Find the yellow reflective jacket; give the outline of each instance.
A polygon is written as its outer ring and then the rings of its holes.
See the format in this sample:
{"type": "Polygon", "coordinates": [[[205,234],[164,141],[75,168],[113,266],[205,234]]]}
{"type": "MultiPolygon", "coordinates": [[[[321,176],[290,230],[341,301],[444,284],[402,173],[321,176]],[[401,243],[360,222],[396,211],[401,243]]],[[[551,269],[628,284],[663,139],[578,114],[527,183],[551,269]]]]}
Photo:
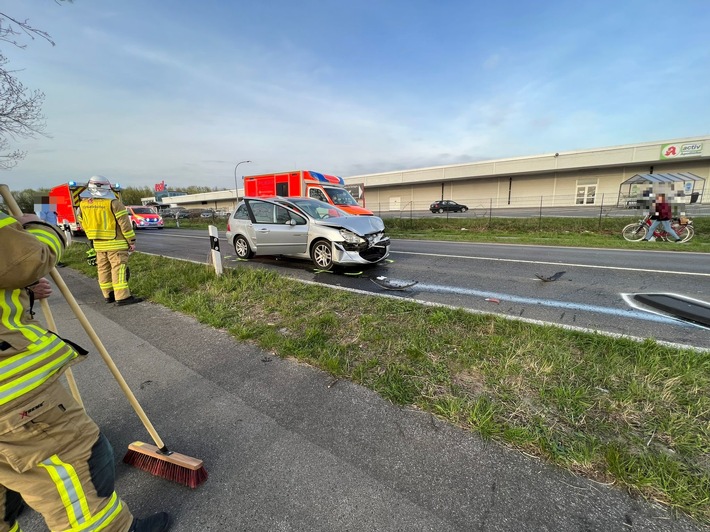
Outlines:
{"type": "Polygon", "coordinates": [[[60,258],[65,245],[63,237],[57,229],[43,222],[30,222],[23,227],[16,219],[0,212],[0,303],[0,416],[24,404],[28,395],[56,379],[79,354],[71,346],[39,324],[29,313],[30,299],[25,288],[46,275],[60,258]]]}
{"type": "Polygon", "coordinates": [[[79,209],[80,223],[87,236],[93,243],[95,250],[100,251],[127,250],[130,244],[135,243],[136,237],[126,208],[119,199],[96,198],[87,198],[80,200],[79,209]]]}

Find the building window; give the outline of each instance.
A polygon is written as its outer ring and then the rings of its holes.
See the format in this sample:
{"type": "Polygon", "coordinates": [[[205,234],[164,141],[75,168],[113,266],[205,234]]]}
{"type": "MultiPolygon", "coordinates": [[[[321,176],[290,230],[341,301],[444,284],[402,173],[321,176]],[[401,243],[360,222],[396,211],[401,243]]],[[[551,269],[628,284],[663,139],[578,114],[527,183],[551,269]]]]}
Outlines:
{"type": "Polygon", "coordinates": [[[587,205],[595,203],[595,198],[598,181],[597,179],[578,179],[577,183],[575,203],[578,205],[587,205]]]}

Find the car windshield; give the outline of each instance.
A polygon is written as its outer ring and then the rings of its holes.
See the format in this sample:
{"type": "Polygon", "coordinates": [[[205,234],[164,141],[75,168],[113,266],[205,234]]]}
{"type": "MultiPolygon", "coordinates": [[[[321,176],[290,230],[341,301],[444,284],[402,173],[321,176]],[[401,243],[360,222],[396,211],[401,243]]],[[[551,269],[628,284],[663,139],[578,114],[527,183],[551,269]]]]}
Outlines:
{"type": "Polygon", "coordinates": [[[358,205],[357,201],[351,196],[349,192],[343,189],[336,187],[329,187],[325,186],[324,188],[332,200],[336,205],[351,205],[353,206],[358,205]]]}
{"type": "Polygon", "coordinates": [[[134,207],[133,210],[134,214],[142,214],[140,215],[147,214],[156,214],[156,212],[150,208],[146,207],[134,207]]]}
{"type": "Polygon", "coordinates": [[[295,199],[291,198],[288,200],[281,203],[288,206],[294,206],[299,210],[307,214],[316,220],[321,219],[344,217],[352,216],[351,215],[328,203],[312,199],[295,199]]]}

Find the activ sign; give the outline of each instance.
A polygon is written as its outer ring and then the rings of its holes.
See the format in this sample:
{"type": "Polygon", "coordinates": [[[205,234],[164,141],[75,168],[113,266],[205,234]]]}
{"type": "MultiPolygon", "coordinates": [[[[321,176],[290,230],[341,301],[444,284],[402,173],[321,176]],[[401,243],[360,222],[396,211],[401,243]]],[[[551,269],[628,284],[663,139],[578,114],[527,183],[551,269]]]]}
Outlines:
{"type": "Polygon", "coordinates": [[[670,159],[679,157],[696,156],[702,154],[703,147],[703,143],[694,142],[696,143],[668,144],[662,146],[660,155],[661,159],[670,159]]]}

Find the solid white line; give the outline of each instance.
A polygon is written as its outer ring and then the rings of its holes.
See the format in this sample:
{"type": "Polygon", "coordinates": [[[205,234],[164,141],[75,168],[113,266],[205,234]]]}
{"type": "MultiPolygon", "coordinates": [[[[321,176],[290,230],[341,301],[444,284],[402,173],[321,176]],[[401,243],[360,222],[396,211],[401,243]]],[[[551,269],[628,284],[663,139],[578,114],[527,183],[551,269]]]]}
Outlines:
{"type": "Polygon", "coordinates": [[[659,273],[666,274],[692,276],[710,277],[710,273],[681,272],[670,270],[662,270],[609,266],[593,265],[574,263],[570,263],[513,259],[467,256],[416,252],[395,251],[390,250],[391,254],[419,255],[440,258],[452,258],[478,260],[500,262],[507,262],[562,266],[597,269],[616,270],[639,272],[659,273]]]}

